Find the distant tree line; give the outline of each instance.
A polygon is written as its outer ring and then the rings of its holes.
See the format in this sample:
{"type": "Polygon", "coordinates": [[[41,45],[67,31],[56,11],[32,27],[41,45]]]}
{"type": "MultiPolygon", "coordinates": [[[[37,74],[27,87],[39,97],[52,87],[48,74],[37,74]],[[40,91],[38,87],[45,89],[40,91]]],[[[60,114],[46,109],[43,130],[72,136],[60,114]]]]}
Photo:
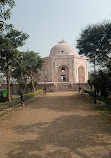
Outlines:
{"type": "Polygon", "coordinates": [[[10,19],[11,15],[11,10],[14,6],[15,4],[14,0],[0,0],[0,71],[6,76],[8,93],[8,100],[11,101],[10,90],[10,78],[12,77],[16,79],[21,87],[23,87],[23,83],[26,83],[26,79],[30,76],[32,91],[35,92],[34,77],[34,73],[37,73],[38,69],[41,69],[42,65],[43,62],[38,53],[37,53],[33,51],[20,52],[18,49],[18,47],[20,47],[24,45],[26,40],[30,37],[29,36],[27,33],[24,33],[21,31],[16,30],[12,24],[7,24],[7,19],[10,19]]]}
{"type": "Polygon", "coordinates": [[[108,97],[111,93],[111,22],[106,22],[108,23],[103,23],[89,26],[81,32],[80,37],[77,41],[77,48],[79,49],[79,53],[80,55],[84,55],[88,57],[90,62],[92,65],[93,68],[95,63],[96,66],[96,70],[95,82],[94,84],[94,72],[90,72],[88,82],[92,89],[95,83],[96,93],[97,91],[101,96],[108,97]]]}

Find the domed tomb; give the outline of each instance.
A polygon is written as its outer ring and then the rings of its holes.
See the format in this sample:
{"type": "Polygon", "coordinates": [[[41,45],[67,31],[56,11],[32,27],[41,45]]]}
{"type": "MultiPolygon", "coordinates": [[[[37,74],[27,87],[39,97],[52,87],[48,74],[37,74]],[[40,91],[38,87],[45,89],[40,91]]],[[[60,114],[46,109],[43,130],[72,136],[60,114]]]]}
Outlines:
{"type": "Polygon", "coordinates": [[[88,58],[79,56],[80,55],[76,54],[76,50],[74,47],[63,40],[59,42],[59,43],[52,47],[52,48],[48,57],[44,58],[44,62],[40,77],[39,84],[48,85],[50,89],[50,90],[55,91],[63,88],[63,90],[69,90],[74,89],[74,84],[86,83],[88,79],[88,58]],[[51,86],[52,84],[53,86],[51,86]],[[53,87],[54,86],[54,90],[53,87]],[[65,88],[67,89],[64,89],[65,88]]]}
{"type": "Polygon", "coordinates": [[[58,44],[53,47],[52,48],[50,52],[50,57],[53,57],[61,55],[76,55],[76,51],[73,46],[63,40],[61,40],[58,44]]]}

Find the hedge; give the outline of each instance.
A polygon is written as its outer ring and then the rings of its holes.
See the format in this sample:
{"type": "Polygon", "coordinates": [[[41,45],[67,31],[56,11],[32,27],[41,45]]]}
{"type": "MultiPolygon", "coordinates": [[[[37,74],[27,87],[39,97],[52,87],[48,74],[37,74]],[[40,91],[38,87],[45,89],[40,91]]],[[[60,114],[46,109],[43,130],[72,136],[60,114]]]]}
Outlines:
{"type": "Polygon", "coordinates": [[[24,101],[26,101],[30,99],[35,97],[40,96],[43,94],[43,90],[38,90],[34,93],[28,93],[24,95],[24,101]]]}

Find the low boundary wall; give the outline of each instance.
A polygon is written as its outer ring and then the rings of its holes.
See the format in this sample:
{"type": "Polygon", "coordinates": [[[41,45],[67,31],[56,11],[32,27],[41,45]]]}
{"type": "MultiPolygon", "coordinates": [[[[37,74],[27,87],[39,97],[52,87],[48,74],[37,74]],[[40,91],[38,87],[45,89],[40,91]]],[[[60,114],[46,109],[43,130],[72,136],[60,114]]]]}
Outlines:
{"type": "MultiPolygon", "coordinates": [[[[67,83],[69,82],[65,83],[67,82],[61,83],[62,82],[56,83],[50,83],[52,82],[48,83],[49,82],[45,83],[38,83],[37,88],[36,86],[36,90],[39,89],[44,89],[46,86],[46,92],[52,92],[67,91],[79,91],[79,85],[81,89],[90,89],[90,86],[86,83],[67,83]]],[[[11,95],[17,95],[18,93],[18,84],[13,84],[13,86],[11,86],[11,95]]],[[[3,90],[7,89],[7,85],[5,84],[1,84],[1,85],[0,89],[3,90]]]]}

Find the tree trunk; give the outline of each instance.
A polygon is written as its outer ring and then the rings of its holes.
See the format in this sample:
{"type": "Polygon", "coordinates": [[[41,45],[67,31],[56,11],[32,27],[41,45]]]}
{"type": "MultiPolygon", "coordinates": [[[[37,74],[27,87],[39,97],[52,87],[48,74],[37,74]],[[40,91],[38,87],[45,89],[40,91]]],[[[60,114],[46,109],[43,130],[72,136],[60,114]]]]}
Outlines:
{"type": "Polygon", "coordinates": [[[105,88],[102,88],[101,91],[101,96],[105,97],[106,98],[108,96],[107,91],[105,88]]]}
{"type": "Polygon", "coordinates": [[[31,74],[31,78],[32,86],[32,91],[34,94],[35,90],[34,81],[33,74],[31,74]]]}
{"type": "Polygon", "coordinates": [[[7,84],[8,96],[8,101],[10,102],[11,101],[10,90],[10,79],[9,68],[7,71],[7,84]]]}

